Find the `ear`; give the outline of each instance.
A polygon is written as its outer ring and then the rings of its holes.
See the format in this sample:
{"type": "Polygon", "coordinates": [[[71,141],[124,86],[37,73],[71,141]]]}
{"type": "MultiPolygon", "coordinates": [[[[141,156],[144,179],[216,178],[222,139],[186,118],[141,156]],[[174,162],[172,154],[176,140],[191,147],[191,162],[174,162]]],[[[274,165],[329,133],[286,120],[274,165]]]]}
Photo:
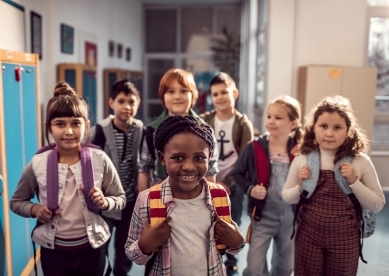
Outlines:
{"type": "Polygon", "coordinates": [[[109,105],[112,110],[113,108],[113,103],[114,101],[110,96],[109,101],[109,105]]]}
{"type": "Polygon", "coordinates": [[[237,89],[236,88],[233,92],[234,99],[236,100],[238,98],[239,94],[239,90],[237,89]]]}
{"type": "Polygon", "coordinates": [[[166,163],[164,159],[164,153],[160,151],[158,151],[158,156],[160,163],[161,161],[162,166],[166,166],[166,163]]]}
{"type": "Polygon", "coordinates": [[[291,128],[291,130],[295,129],[298,125],[298,121],[296,120],[295,119],[292,123],[291,128]]]}
{"type": "Polygon", "coordinates": [[[137,107],[139,107],[141,103],[141,99],[139,97],[138,99],[137,103],[138,101],[137,107]]]}

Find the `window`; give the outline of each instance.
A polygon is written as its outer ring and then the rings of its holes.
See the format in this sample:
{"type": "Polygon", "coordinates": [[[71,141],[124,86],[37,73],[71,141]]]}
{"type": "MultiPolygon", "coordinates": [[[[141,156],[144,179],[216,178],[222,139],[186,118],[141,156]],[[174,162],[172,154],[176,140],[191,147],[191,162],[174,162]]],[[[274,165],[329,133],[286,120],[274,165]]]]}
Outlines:
{"type": "Polygon", "coordinates": [[[372,146],[373,150],[389,150],[389,4],[389,0],[369,0],[369,4],[372,5],[383,4],[388,5],[388,7],[377,7],[373,6],[369,7],[369,21],[368,48],[368,65],[377,68],[377,87],[375,100],[375,119],[373,133],[372,146]]]}
{"type": "Polygon", "coordinates": [[[215,66],[212,61],[212,50],[211,50],[213,39],[222,34],[222,28],[225,26],[230,31],[240,34],[240,20],[241,6],[236,4],[204,5],[200,7],[197,5],[169,5],[159,6],[147,5],[144,7],[145,21],[145,42],[146,48],[145,57],[145,81],[144,88],[145,94],[142,98],[142,105],[145,115],[143,119],[146,124],[153,120],[162,112],[163,108],[157,96],[160,79],[167,70],[173,67],[187,69],[193,73],[199,93],[199,97],[194,109],[199,113],[210,109],[211,106],[209,96],[209,83],[213,76],[216,70],[215,66]]]}

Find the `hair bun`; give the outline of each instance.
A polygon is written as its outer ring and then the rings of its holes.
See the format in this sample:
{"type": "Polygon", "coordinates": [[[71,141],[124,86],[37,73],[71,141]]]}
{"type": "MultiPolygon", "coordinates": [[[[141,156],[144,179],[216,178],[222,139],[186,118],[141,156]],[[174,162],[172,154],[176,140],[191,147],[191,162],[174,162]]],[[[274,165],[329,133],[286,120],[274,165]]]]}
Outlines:
{"type": "Polygon", "coordinates": [[[56,97],[60,97],[58,96],[64,95],[75,96],[76,94],[76,92],[74,90],[68,83],[64,82],[59,82],[55,87],[54,92],[54,96],[56,97]]]}

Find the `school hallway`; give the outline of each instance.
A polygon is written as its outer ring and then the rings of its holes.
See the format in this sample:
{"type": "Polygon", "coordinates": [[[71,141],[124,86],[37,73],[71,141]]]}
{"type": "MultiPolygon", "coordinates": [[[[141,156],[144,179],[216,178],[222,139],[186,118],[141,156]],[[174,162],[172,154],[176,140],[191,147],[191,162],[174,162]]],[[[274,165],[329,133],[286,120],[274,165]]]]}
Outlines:
{"type": "MultiPolygon", "coordinates": [[[[377,226],[374,235],[365,240],[364,239],[363,254],[365,259],[368,263],[367,265],[360,261],[357,276],[384,276],[389,275],[389,238],[388,234],[389,226],[389,204],[387,203],[381,212],[377,214],[377,226]]],[[[248,250],[247,244],[244,249],[239,254],[239,264],[238,262],[239,275],[241,275],[246,265],[246,257],[248,250]]],[[[132,276],[140,276],[144,275],[144,266],[141,266],[134,264],[129,274],[132,276]]],[[[250,221],[249,215],[248,217],[245,211],[242,218],[241,232],[245,235],[250,221]]],[[[267,255],[270,268],[271,246],[267,255]]],[[[38,274],[39,276],[43,275],[38,263],[38,274]]],[[[389,197],[389,192],[385,192],[385,197],[388,202],[389,197]]],[[[113,246],[110,246],[108,251],[113,252],[113,246]]],[[[247,203],[246,198],[243,203],[245,208],[247,203]]],[[[112,254],[109,262],[113,263],[112,254]]],[[[30,276],[35,276],[32,272],[30,276]]]]}

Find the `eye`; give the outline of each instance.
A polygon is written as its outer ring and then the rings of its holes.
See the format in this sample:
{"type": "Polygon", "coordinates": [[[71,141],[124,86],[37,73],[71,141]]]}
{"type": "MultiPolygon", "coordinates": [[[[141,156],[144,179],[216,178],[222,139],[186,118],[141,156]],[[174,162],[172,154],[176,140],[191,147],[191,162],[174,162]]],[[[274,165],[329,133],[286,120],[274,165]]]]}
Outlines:
{"type": "Polygon", "coordinates": [[[124,102],[124,100],[119,100],[118,102],[119,104],[123,104],[124,102]]]}
{"type": "Polygon", "coordinates": [[[282,120],[284,118],[280,117],[276,117],[276,120],[282,120]]]}
{"type": "Polygon", "coordinates": [[[173,89],[169,89],[168,88],[167,93],[172,94],[174,93],[174,90],[173,89]]]}
{"type": "Polygon", "coordinates": [[[171,158],[174,159],[172,160],[179,162],[183,161],[185,159],[181,156],[175,156],[171,158]]]}
{"type": "Polygon", "coordinates": [[[335,126],[335,130],[339,130],[343,128],[340,126],[335,126]]]}
{"type": "Polygon", "coordinates": [[[327,125],[325,124],[323,124],[319,126],[322,127],[320,128],[327,129],[327,125]]]}
{"type": "Polygon", "coordinates": [[[186,89],[182,89],[181,92],[181,93],[185,94],[190,92],[190,91],[186,89]]]}
{"type": "Polygon", "coordinates": [[[75,121],[77,122],[72,122],[72,126],[77,127],[79,127],[83,124],[79,121],[75,121]]]}
{"type": "Polygon", "coordinates": [[[206,159],[206,156],[200,155],[199,155],[195,157],[195,160],[198,161],[202,161],[206,159]]]}
{"type": "Polygon", "coordinates": [[[53,124],[57,127],[63,127],[65,124],[61,122],[56,122],[53,124]]]}

